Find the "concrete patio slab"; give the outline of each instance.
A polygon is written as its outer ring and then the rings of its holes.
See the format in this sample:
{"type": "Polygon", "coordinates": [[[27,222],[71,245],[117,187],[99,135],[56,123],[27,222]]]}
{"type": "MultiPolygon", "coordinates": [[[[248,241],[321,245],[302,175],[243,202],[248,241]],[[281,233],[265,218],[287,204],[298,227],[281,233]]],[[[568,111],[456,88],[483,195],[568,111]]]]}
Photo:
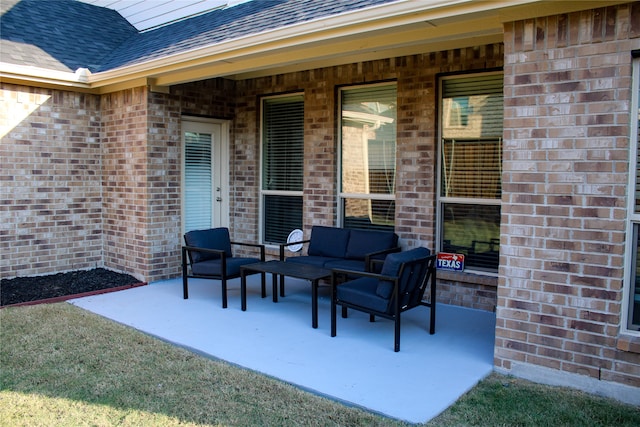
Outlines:
{"type": "Polygon", "coordinates": [[[437,308],[436,335],[428,335],[428,308],[420,307],[406,312],[402,318],[401,352],[393,353],[393,322],[383,319],[370,323],[366,314],[350,311],[347,320],[338,316],[337,337],[330,337],[330,302],[328,286],[321,286],[319,293],[319,329],[311,329],[311,290],[307,281],[287,279],[287,295],[276,303],[272,303],[269,285],[267,299],[260,298],[259,275],[248,277],[247,312],[240,311],[240,279],[229,282],[229,308],[221,309],[220,282],[200,279],[190,279],[189,300],[182,299],[182,279],[169,280],[123,291],[74,299],[70,303],[180,346],[269,375],[318,394],[394,418],[416,423],[426,422],[439,414],[493,370],[495,317],[493,313],[439,304],[437,308]]]}

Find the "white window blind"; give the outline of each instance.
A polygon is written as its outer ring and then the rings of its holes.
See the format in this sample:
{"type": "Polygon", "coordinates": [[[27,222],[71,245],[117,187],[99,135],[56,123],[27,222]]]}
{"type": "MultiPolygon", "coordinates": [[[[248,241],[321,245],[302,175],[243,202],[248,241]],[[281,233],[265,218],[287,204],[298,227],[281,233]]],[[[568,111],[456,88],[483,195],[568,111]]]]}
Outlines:
{"type": "Polygon", "coordinates": [[[302,205],[304,142],[304,101],[301,95],[286,97],[268,98],[263,101],[263,110],[262,133],[263,143],[262,184],[263,238],[265,243],[281,243],[286,241],[287,237],[292,230],[302,228],[302,205]]]}
{"type": "Polygon", "coordinates": [[[212,223],[212,178],[213,174],[212,167],[212,139],[210,134],[206,134],[191,132],[185,132],[185,181],[184,185],[185,191],[184,197],[185,211],[184,219],[185,223],[185,231],[209,228],[212,223]]]}
{"type": "Polygon", "coordinates": [[[469,78],[442,80],[442,143],[441,152],[442,164],[441,195],[445,197],[478,198],[496,199],[501,197],[501,174],[503,111],[503,76],[499,74],[478,76],[469,78]]]}

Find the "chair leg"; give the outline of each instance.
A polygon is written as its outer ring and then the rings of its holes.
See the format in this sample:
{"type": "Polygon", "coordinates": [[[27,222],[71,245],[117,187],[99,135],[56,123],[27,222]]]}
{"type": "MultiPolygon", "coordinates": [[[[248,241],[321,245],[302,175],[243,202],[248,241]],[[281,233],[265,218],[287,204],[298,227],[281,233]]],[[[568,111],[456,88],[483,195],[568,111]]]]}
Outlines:
{"type": "Polygon", "coordinates": [[[371,314],[369,316],[369,321],[373,323],[374,321],[375,323],[375,315],[371,314]]]}
{"type": "Polygon", "coordinates": [[[395,321],[394,342],[394,352],[399,352],[400,348],[400,335],[401,317],[399,312],[395,317],[395,321]]]}
{"type": "Polygon", "coordinates": [[[188,278],[186,274],[187,273],[183,273],[183,297],[184,299],[188,299],[188,278]]]}
{"type": "Polygon", "coordinates": [[[337,312],[336,303],[332,295],[331,312],[331,336],[334,337],[336,336],[336,328],[337,330],[336,323],[337,312]]]}
{"type": "Polygon", "coordinates": [[[264,298],[266,297],[266,291],[265,278],[265,274],[263,271],[261,274],[261,297],[264,298]]]}
{"type": "Polygon", "coordinates": [[[347,318],[347,307],[343,306],[342,307],[342,318],[347,318]]]}
{"type": "Polygon", "coordinates": [[[222,291],[222,308],[227,308],[227,282],[225,278],[223,278],[222,281],[222,287],[221,285],[222,291]]]}

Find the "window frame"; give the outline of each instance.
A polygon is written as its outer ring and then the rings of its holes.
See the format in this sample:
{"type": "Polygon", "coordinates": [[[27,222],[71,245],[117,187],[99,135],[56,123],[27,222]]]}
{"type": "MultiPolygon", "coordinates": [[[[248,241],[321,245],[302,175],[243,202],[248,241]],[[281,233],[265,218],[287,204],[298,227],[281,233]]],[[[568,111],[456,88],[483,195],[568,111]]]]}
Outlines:
{"type": "MultiPolygon", "coordinates": [[[[304,188],[297,190],[269,190],[264,188],[265,164],[266,155],[265,152],[265,103],[269,101],[278,99],[283,100],[289,99],[303,103],[303,116],[304,114],[304,91],[284,94],[264,96],[260,98],[259,133],[260,148],[259,179],[259,226],[260,240],[264,245],[275,246],[279,243],[285,243],[285,241],[280,242],[270,241],[266,241],[266,217],[265,196],[299,197],[302,203],[302,210],[304,210],[304,203],[303,198],[304,188]]],[[[303,227],[301,222],[297,227],[291,229],[299,228],[303,227]]],[[[302,144],[302,149],[304,153],[304,138],[302,144]]],[[[304,181],[304,169],[301,177],[304,181]]],[[[304,215],[302,211],[302,222],[304,221],[304,215]]],[[[303,135],[304,133],[304,120],[303,122],[303,135]]],[[[304,168],[304,160],[302,167],[304,168]]]]}
{"type": "Polygon", "coordinates": [[[639,134],[640,117],[640,51],[633,51],[632,56],[632,91],[630,108],[629,161],[626,233],[624,270],[623,297],[622,303],[621,330],[625,333],[640,337],[640,324],[637,329],[631,328],[629,323],[635,294],[632,290],[635,286],[636,263],[638,255],[637,250],[640,234],[640,211],[636,213],[636,201],[640,195],[635,195],[640,185],[638,178],[638,156],[640,148],[639,134]]]}
{"type": "MultiPolygon", "coordinates": [[[[394,165],[394,177],[393,194],[375,193],[363,194],[365,193],[349,193],[343,191],[343,118],[343,94],[345,91],[389,86],[393,86],[396,92],[396,108],[397,106],[397,90],[398,86],[396,81],[385,81],[376,83],[353,85],[346,86],[338,88],[337,97],[337,111],[338,115],[337,122],[338,141],[337,154],[337,184],[336,205],[337,221],[340,227],[345,227],[345,213],[344,204],[346,200],[351,199],[390,202],[394,202],[394,216],[391,228],[395,230],[396,220],[396,211],[395,207],[397,187],[396,183],[397,177],[397,107],[396,110],[396,132],[394,142],[395,146],[394,165]]],[[[376,229],[376,227],[371,227],[371,229],[376,229]]]]}
{"type": "MultiPolygon", "coordinates": [[[[442,195],[443,178],[442,173],[443,169],[442,158],[444,146],[444,120],[445,120],[443,108],[443,85],[446,80],[463,79],[471,79],[486,76],[494,76],[501,75],[503,78],[503,90],[504,88],[504,71],[501,69],[494,69],[478,72],[473,72],[442,74],[438,76],[437,117],[437,142],[436,190],[435,194],[436,198],[436,251],[439,252],[443,251],[444,225],[444,211],[447,204],[489,206],[497,206],[501,209],[501,197],[496,199],[482,198],[456,197],[450,196],[446,197],[442,195]]],[[[499,265],[495,271],[488,269],[471,267],[465,266],[465,272],[494,277],[498,276],[499,265]]],[[[502,164],[503,159],[504,125],[499,139],[500,149],[500,161],[502,164]]],[[[479,136],[474,138],[466,138],[479,141],[484,140],[493,140],[496,138],[491,138],[479,136]]],[[[466,123],[458,125],[461,127],[466,126],[466,123]]],[[[504,105],[502,109],[504,120],[504,105]]]]}

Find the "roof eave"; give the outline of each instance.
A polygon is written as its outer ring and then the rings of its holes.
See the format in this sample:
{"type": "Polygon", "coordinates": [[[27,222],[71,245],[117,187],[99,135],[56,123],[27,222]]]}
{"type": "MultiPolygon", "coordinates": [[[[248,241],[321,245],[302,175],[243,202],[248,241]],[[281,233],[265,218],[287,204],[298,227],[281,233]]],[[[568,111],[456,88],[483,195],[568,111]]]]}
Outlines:
{"type": "Polygon", "coordinates": [[[576,11],[629,2],[612,0],[574,1],[509,0],[482,1],[467,0],[402,0],[343,14],[331,16],[202,47],[102,72],[78,76],[74,73],[52,73],[45,70],[23,69],[13,65],[11,74],[0,65],[0,76],[16,80],[28,80],[104,93],[144,84],[159,88],[187,82],[217,77],[244,78],[384,58],[490,43],[501,42],[504,22],[576,11]]]}

